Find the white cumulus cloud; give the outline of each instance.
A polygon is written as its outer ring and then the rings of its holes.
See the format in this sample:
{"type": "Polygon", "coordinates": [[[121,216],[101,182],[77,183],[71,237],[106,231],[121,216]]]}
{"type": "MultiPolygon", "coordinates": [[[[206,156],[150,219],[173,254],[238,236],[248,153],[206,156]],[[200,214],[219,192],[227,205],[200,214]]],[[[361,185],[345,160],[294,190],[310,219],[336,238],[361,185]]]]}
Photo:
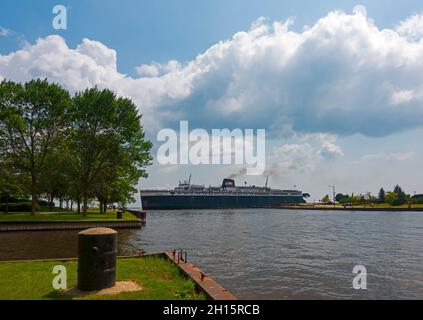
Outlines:
{"type": "Polygon", "coordinates": [[[322,160],[334,160],[339,157],[343,157],[344,153],[340,146],[335,145],[336,137],[324,135],[316,135],[305,138],[306,139],[319,142],[321,145],[319,148],[308,142],[297,144],[285,144],[274,148],[269,158],[271,162],[267,167],[265,174],[275,176],[282,176],[300,172],[310,172],[316,169],[322,160]]]}
{"type": "Polygon", "coordinates": [[[152,77],[157,77],[166,73],[174,72],[178,71],[182,68],[182,64],[179,62],[175,60],[171,60],[165,64],[156,63],[150,64],[144,64],[137,67],[136,68],[137,73],[141,76],[152,77]]]}
{"type": "Polygon", "coordinates": [[[398,105],[410,102],[414,97],[414,94],[412,90],[399,90],[401,91],[394,92],[391,97],[391,104],[396,105],[398,105]]]}
{"type": "Polygon", "coordinates": [[[320,150],[319,149],[319,154],[323,156],[324,158],[328,159],[332,159],[336,157],[343,157],[344,155],[344,153],[342,149],[337,145],[333,143],[329,142],[325,142],[322,146],[320,150]]]}
{"type": "Polygon", "coordinates": [[[397,25],[396,30],[400,35],[406,37],[411,41],[418,41],[422,39],[423,37],[423,15],[418,14],[412,16],[401,22],[397,25]]]}
{"type": "MultiPolygon", "coordinates": [[[[153,131],[163,127],[177,126],[180,119],[187,119],[197,128],[266,128],[269,136],[289,133],[346,135],[359,134],[370,136],[382,136],[405,130],[423,126],[423,41],[418,41],[422,30],[420,16],[411,17],[392,29],[381,29],[367,16],[363,7],[356,7],[352,14],[334,10],[300,32],[291,30],[292,19],[282,22],[271,22],[262,18],[255,22],[249,30],[236,33],[233,37],[215,44],[192,60],[185,63],[174,61],[138,66],[138,77],[130,77],[119,72],[116,66],[117,52],[97,41],[85,39],[75,48],[70,48],[61,36],[48,36],[7,55],[0,55],[0,77],[20,81],[40,77],[59,82],[72,91],[80,90],[90,86],[109,87],[122,95],[132,97],[145,116],[146,128],[153,131]]],[[[321,152],[341,155],[342,151],[328,143],[321,152]]]]}

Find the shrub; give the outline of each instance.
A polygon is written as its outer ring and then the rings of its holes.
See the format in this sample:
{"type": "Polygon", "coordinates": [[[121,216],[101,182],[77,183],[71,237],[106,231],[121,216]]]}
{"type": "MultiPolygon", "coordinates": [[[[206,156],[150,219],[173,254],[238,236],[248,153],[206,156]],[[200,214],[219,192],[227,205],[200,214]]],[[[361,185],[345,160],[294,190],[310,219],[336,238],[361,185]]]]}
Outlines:
{"type": "MultiPolygon", "coordinates": [[[[8,211],[11,212],[31,212],[31,202],[21,202],[19,203],[9,203],[8,206],[8,211]]],[[[6,205],[5,203],[1,203],[0,206],[0,212],[5,212],[6,210],[6,205]]],[[[39,207],[39,206],[37,204],[36,209],[37,211],[39,207]]]]}
{"type": "Polygon", "coordinates": [[[390,203],[392,206],[399,206],[404,204],[407,203],[407,198],[405,194],[401,193],[402,194],[397,194],[397,197],[393,199],[392,200],[390,203]]]}
{"type": "Polygon", "coordinates": [[[49,202],[44,200],[38,200],[37,203],[38,201],[38,205],[43,206],[49,206],[49,202]]]}
{"type": "Polygon", "coordinates": [[[5,203],[19,203],[26,202],[30,201],[28,199],[24,199],[20,198],[12,197],[1,196],[0,199],[0,204],[5,203]]]}

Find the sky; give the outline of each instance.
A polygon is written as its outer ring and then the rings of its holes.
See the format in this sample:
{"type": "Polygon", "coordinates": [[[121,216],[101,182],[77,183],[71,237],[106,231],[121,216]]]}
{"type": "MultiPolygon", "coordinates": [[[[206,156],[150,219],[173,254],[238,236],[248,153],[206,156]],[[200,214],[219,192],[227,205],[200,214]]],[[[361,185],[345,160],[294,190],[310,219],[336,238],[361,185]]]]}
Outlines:
{"type": "Polygon", "coordinates": [[[266,129],[266,169],[262,176],[245,176],[243,166],[227,165],[186,165],[164,166],[156,161],[148,170],[149,178],[140,181],[140,188],[171,188],[192,173],[194,183],[218,185],[224,177],[234,176],[239,184],[264,184],[267,176],[271,187],[289,189],[295,186],[311,194],[311,200],[317,200],[331,192],[329,186],[334,184],[340,193],[377,193],[380,187],[390,190],[398,183],[409,193],[423,193],[423,183],[421,139],[423,131],[423,3],[419,1],[252,1],[187,1],[105,1],[89,0],[59,1],[2,0],[0,6],[0,78],[23,82],[40,76],[59,83],[72,92],[95,86],[113,89],[120,95],[130,97],[138,106],[148,138],[154,143],[153,157],[158,149],[157,133],[164,128],[178,128],[180,120],[188,120],[191,129],[202,128],[209,132],[215,128],[266,129]],[[54,5],[67,7],[67,30],[55,30],[52,26],[54,5]]]}

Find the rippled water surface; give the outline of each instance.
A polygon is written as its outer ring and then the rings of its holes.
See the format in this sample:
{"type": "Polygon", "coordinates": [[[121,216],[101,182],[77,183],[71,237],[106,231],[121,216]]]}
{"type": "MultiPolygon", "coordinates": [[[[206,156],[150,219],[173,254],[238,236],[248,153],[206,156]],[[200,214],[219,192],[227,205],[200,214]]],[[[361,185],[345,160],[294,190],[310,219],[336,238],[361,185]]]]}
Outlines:
{"type": "MultiPolygon", "coordinates": [[[[282,210],[253,210],[160,211],[148,213],[146,226],[139,230],[119,230],[119,254],[130,254],[142,249],[150,253],[182,248],[188,251],[188,260],[197,265],[223,285],[242,299],[401,299],[406,298],[423,299],[423,213],[387,212],[338,212],[282,210]],[[354,290],[352,286],[353,275],[352,270],[355,265],[367,266],[367,290],[354,290]]],[[[31,232],[27,233],[0,233],[0,260],[19,259],[76,257],[76,232],[31,232]]]]}

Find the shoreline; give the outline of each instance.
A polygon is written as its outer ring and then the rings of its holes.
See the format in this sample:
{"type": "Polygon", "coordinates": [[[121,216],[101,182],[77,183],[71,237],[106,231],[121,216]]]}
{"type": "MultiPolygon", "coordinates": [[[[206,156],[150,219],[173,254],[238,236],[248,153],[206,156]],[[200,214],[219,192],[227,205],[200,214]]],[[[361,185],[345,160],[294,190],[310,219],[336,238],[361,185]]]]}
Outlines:
{"type": "MultiPolygon", "coordinates": [[[[37,231],[47,231],[70,230],[81,230],[89,228],[102,227],[120,229],[125,229],[142,228],[146,223],[146,211],[131,209],[126,212],[122,212],[120,218],[117,216],[113,219],[101,220],[97,219],[93,220],[82,220],[81,218],[73,220],[47,220],[42,217],[36,216],[35,218],[40,220],[28,220],[30,219],[16,220],[11,219],[0,221],[0,232],[14,232],[37,231]],[[124,216],[124,214],[128,214],[132,216],[131,220],[124,216]]],[[[63,215],[62,219],[67,215],[63,215]]]]}
{"type": "Polygon", "coordinates": [[[269,209],[292,210],[296,210],[319,211],[344,211],[351,212],[355,211],[372,212],[370,211],[377,212],[386,212],[384,211],[393,212],[423,212],[423,208],[395,208],[391,207],[385,208],[371,207],[367,208],[361,207],[362,208],[352,207],[325,207],[295,206],[284,206],[282,207],[272,207],[269,209]]]}
{"type": "Polygon", "coordinates": [[[2,221],[0,223],[0,232],[14,232],[37,231],[47,231],[70,230],[77,230],[98,227],[114,228],[119,229],[141,228],[145,223],[141,220],[133,220],[131,221],[63,221],[53,221],[49,222],[43,221],[18,221],[14,222],[2,221]]]}

